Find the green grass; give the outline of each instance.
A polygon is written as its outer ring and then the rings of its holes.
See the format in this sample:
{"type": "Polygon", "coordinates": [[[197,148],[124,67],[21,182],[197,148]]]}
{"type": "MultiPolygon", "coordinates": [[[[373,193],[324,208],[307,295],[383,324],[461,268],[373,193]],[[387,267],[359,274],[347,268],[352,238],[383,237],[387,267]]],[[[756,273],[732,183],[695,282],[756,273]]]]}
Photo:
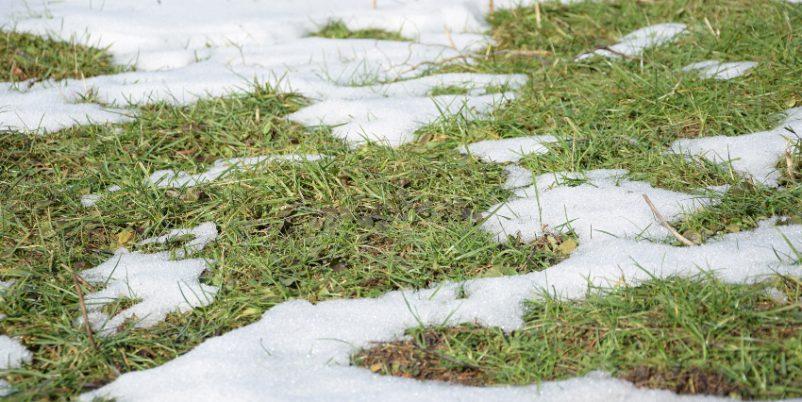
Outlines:
{"type": "MultiPolygon", "coordinates": [[[[722,167],[665,154],[670,142],[679,138],[742,134],[772,127],[785,108],[802,105],[797,81],[802,71],[802,24],[802,10],[778,1],[723,0],[719,1],[683,0],[648,2],[624,0],[571,5],[544,4],[539,28],[532,8],[496,12],[491,18],[496,45],[477,56],[477,63],[437,66],[436,71],[515,72],[531,77],[515,100],[477,121],[446,117],[418,131],[418,140],[395,150],[372,146],[353,151],[332,137],[327,129],[305,129],[283,118],[307,101],[257,85],[247,94],[207,100],[183,108],[162,104],[143,106],[133,123],[72,128],[42,137],[0,132],[0,261],[0,279],[18,281],[2,298],[0,332],[19,337],[34,354],[34,363],[9,374],[20,399],[61,399],[107,383],[121,372],[143,369],[167,362],[206,339],[256,321],[265,310],[294,297],[315,301],[337,298],[372,297],[394,289],[426,287],[444,281],[543,270],[566,257],[553,242],[496,244],[476,227],[477,213],[510,196],[498,187],[504,180],[501,167],[479,163],[453,151],[462,142],[537,134],[553,134],[561,138],[549,154],[526,158],[521,164],[536,173],[607,168],[628,169],[632,178],[677,191],[730,183],[735,188],[718,204],[675,224],[682,231],[705,239],[725,232],[748,229],[762,218],[785,213],[798,220],[802,197],[799,151],[794,156],[796,176],[777,190],[752,185],[722,167]],[[208,307],[170,316],[165,323],[148,330],[128,330],[99,342],[99,352],[92,349],[83,330],[74,323],[80,313],[72,273],[102,263],[116,246],[119,232],[134,231],[131,242],[205,221],[217,222],[222,237],[201,254],[218,262],[202,281],[222,288],[215,302],[208,307]],[[220,158],[291,152],[325,153],[333,157],[325,163],[267,166],[188,190],[162,190],[142,185],[143,179],[159,168],[201,171],[220,158]],[[575,56],[649,23],[669,21],[686,22],[691,30],[675,44],[646,52],[642,60],[571,62],[575,56]],[[761,65],[746,77],[728,82],[702,80],[679,70],[688,63],[710,58],[759,61],[761,65]],[[101,191],[113,183],[123,187],[90,209],[80,207],[80,195],[101,191]]],[[[51,52],[58,44],[38,39],[41,43],[27,51],[42,77],[86,76],[111,71],[105,53],[79,53],[77,60],[98,60],[75,65],[76,57],[51,52]]],[[[315,35],[334,38],[402,39],[397,33],[348,31],[343,24],[331,23],[315,35]]],[[[620,301],[620,309],[642,307],[651,297],[679,286],[670,284],[640,288],[620,301]]],[[[689,284],[710,293],[720,303],[751,294],[749,288],[689,284]]],[[[743,395],[770,395],[755,378],[736,381],[743,395]]],[[[0,60],[13,59],[12,46],[0,50],[0,60]]],[[[463,88],[438,88],[431,95],[455,93],[463,88]]],[[[765,338],[765,349],[778,346],[775,338],[765,338]]],[[[487,339],[500,336],[492,331],[481,330],[487,339]]],[[[725,312],[727,304],[715,305],[712,311],[725,312]]]]}
{"type": "Polygon", "coordinates": [[[392,32],[377,28],[354,30],[349,29],[344,22],[337,20],[329,22],[323,26],[316,32],[313,33],[309,36],[315,36],[332,39],[373,39],[382,40],[405,41],[410,41],[398,32],[392,32]]]}
{"type": "Polygon", "coordinates": [[[113,64],[112,59],[104,50],[56,40],[42,38],[34,35],[7,31],[0,31],[0,81],[13,82],[32,80],[77,78],[77,79],[106,74],[110,74],[123,70],[113,64]]]}
{"type": "Polygon", "coordinates": [[[779,280],[777,286],[789,302],[777,302],[768,297],[765,285],[753,286],[724,284],[706,277],[690,279],[671,279],[655,281],[633,288],[622,288],[606,294],[591,290],[585,302],[562,301],[549,298],[528,304],[522,329],[512,332],[470,326],[442,329],[419,328],[411,331],[412,340],[387,344],[356,354],[355,363],[370,367],[373,371],[416,378],[447,380],[476,385],[507,384],[523,385],[584,375],[593,370],[604,370],[644,387],[668,389],[682,393],[702,393],[734,396],[750,399],[802,397],[802,313],[799,308],[802,285],[797,279],[779,280]]]}

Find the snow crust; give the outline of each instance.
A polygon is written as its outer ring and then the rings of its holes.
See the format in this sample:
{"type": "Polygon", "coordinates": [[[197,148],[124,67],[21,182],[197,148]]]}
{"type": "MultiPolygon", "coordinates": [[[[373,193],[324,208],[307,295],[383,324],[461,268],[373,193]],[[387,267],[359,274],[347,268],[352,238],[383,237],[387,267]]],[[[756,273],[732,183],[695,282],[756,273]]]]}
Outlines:
{"type": "Polygon", "coordinates": [[[722,80],[728,80],[742,76],[759,64],[755,62],[721,62],[717,60],[708,60],[691,64],[683,68],[683,72],[697,72],[702,78],[722,80]]]}
{"type": "Polygon", "coordinates": [[[528,155],[534,155],[547,153],[548,149],[545,145],[557,141],[556,138],[550,135],[538,135],[540,136],[521,137],[496,140],[486,140],[467,145],[459,149],[461,153],[472,155],[483,161],[499,163],[516,162],[528,155]]]}
{"type": "Polygon", "coordinates": [[[583,298],[589,283],[601,286],[633,285],[657,277],[694,274],[703,269],[710,270],[727,282],[750,282],[778,273],[793,273],[800,268],[791,261],[792,252],[783,238],[799,239],[802,234],[801,226],[775,226],[767,221],[754,231],[732,234],[698,247],[677,247],[645,241],[612,237],[581,244],[570,258],[544,271],[518,276],[478,279],[459,284],[445,283],[433,289],[410,292],[395,291],[374,299],[333,300],[312,304],[305,301],[288,301],[268,310],[258,322],[221,336],[209,339],[188,353],[162,366],[153,369],[125,374],[103,388],[83,395],[84,401],[99,396],[112,396],[122,401],[175,400],[356,400],[478,400],[615,401],[648,400],[654,401],[715,400],[707,397],[681,397],[669,392],[638,389],[629,384],[596,374],[561,382],[545,382],[539,386],[474,388],[375,375],[367,370],[348,366],[350,354],[373,343],[401,338],[406,329],[420,325],[455,325],[459,323],[475,323],[511,330],[521,326],[522,301],[538,297],[545,291],[567,298],[583,298]],[[467,298],[458,298],[460,287],[466,291],[467,298]]]}
{"type": "MultiPolygon", "coordinates": [[[[194,174],[183,171],[176,171],[172,169],[158,170],[152,173],[145,181],[145,185],[153,185],[159,188],[179,188],[192,187],[212,182],[234,172],[253,169],[265,163],[274,162],[312,162],[324,159],[326,155],[314,154],[284,154],[282,155],[266,155],[251,157],[245,157],[216,160],[206,171],[194,174]]],[[[102,194],[94,193],[81,196],[81,204],[85,207],[92,207],[103,198],[102,194]]],[[[115,192],[121,189],[117,184],[107,187],[106,192],[115,192]]]]}
{"type": "Polygon", "coordinates": [[[694,139],[681,139],[674,142],[671,147],[671,151],[688,156],[698,156],[716,163],[728,164],[736,171],[758,182],[771,186],[776,186],[781,175],[776,166],[779,160],[785,153],[789,146],[802,138],[802,107],[786,110],[786,119],[779,125],[771,130],[731,137],[725,136],[717,136],[694,139]]]}
{"type": "Polygon", "coordinates": [[[112,257],[98,266],[81,272],[80,276],[90,283],[102,285],[103,289],[90,293],[85,296],[89,322],[93,329],[102,335],[109,335],[117,332],[119,327],[129,320],[134,320],[134,327],[145,328],[158,324],[171,312],[186,312],[196,307],[208,306],[214,299],[219,288],[199,283],[200,275],[211,268],[211,262],[204,259],[181,259],[189,255],[199,251],[217,238],[218,232],[215,223],[203,223],[194,228],[173,230],[165,235],[144,240],[138,245],[162,244],[181,236],[191,235],[193,239],[173,255],[168,251],[153,253],[131,252],[124,248],[118,249],[112,257]],[[104,306],[124,298],[132,299],[137,303],[110,317],[101,310],[104,306]]]}
{"type": "Polygon", "coordinates": [[[675,40],[680,34],[684,33],[687,29],[686,25],[678,23],[663,23],[642,28],[632,32],[622,37],[618,43],[587,53],[582,54],[576,57],[576,60],[582,60],[590,58],[597,55],[608,58],[633,57],[639,56],[647,49],[667,44],[675,40]]]}

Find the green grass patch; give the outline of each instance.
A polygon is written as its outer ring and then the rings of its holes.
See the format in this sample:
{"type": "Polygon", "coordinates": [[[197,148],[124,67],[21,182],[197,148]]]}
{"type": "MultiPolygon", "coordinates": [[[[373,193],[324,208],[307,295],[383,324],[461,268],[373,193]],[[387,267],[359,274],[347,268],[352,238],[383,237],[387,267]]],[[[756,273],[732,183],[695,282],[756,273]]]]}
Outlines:
{"type": "Polygon", "coordinates": [[[15,82],[29,80],[60,79],[73,78],[77,79],[119,72],[122,68],[113,64],[112,58],[105,50],[37,36],[29,34],[6,31],[0,31],[0,81],[15,82]]]}
{"type": "Polygon", "coordinates": [[[604,370],[644,387],[666,389],[681,393],[725,395],[749,399],[768,399],[798,397],[802,394],[802,313],[799,307],[802,285],[797,279],[777,279],[774,291],[789,301],[780,301],[768,296],[767,285],[728,285],[706,277],[690,279],[671,279],[655,281],[633,288],[618,289],[606,294],[591,290],[585,302],[563,301],[550,298],[528,304],[523,327],[511,333],[472,326],[434,329],[420,328],[410,331],[411,340],[383,344],[357,354],[353,361],[376,372],[422,379],[442,380],[474,385],[509,384],[522,385],[583,375],[594,370],[604,370]]]}
{"type": "Polygon", "coordinates": [[[377,28],[353,30],[349,29],[345,23],[338,20],[329,22],[318,30],[310,35],[320,37],[332,39],[374,39],[381,40],[404,41],[409,41],[410,39],[406,38],[398,32],[392,32],[377,28]]]}

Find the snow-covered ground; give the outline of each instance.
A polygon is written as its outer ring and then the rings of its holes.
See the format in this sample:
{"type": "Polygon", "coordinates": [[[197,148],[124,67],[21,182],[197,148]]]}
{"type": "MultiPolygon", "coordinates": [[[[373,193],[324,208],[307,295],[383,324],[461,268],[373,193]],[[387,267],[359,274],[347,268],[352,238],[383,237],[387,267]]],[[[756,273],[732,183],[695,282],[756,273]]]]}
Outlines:
{"type": "MultiPolygon", "coordinates": [[[[530,241],[548,230],[576,232],[581,244],[570,258],[540,273],[442,284],[432,289],[410,292],[396,291],[374,299],[332,300],[313,305],[305,301],[288,301],[268,310],[258,322],[207,341],[177,359],[155,369],[124,374],[106,386],[83,396],[86,401],[102,395],[123,400],[431,400],[632,400],[657,401],[713,399],[704,397],[681,397],[666,391],[643,390],[601,374],[527,387],[475,388],[379,376],[348,364],[351,353],[373,342],[395,340],[412,326],[474,322],[511,330],[521,326],[522,302],[547,291],[566,298],[583,298],[589,283],[602,286],[634,285],[648,279],[711,270],[728,282],[754,282],[772,274],[797,272],[787,239],[802,239],[802,225],[774,226],[770,219],[754,230],[730,235],[693,248],[668,245],[669,236],[642,198],[644,194],[671,220],[716,200],[655,188],[646,183],[627,180],[624,171],[556,172],[536,177],[519,165],[508,164],[506,188],[515,189],[514,198],[489,210],[483,227],[503,242],[511,234],[530,241]]],[[[155,2],[142,0],[31,2],[0,0],[0,23],[23,32],[78,38],[85,43],[107,46],[117,62],[134,66],[136,71],[86,79],[18,85],[0,84],[0,128],[39,132],[94,122],[124,122],[135,116],[133,106],[161,100],[182,105],[206,97],[246,91],[253,80],[274,85],[278,90],[299,92],[316,102],[288,117],[305,125],[337,125],[332,134],[357,147],[369,140],[396,147],[412,140],[415,130],[447,114],[465,114],[469,119],[511,99],[527,78],[517,75],[450,74],[420,77],[429,65],[463,58],[486,43],[484,15],[487,0],[378,0],[375,10],[367,0],[285,0],[266,3],[249,0],[199,3],[189,0],[155,2]],[[399,32],[413,41],[339,40],[307,37],[309,33],[336,18],[352,29],[379,28],[399,32]],[[456,85],[467,89],[464,95],[429,96],[434,88],[456,85]],[[91,91],[104,104],[82,103],[80,96],[91,91]],[[508,87],[508,92],[487,91],[492,87],[508,87]]],[[[80,273],[88,281],[104,285],[100,291],[87,295],[92,327],[106,333],[134,317],[141,328],[153,325],[167,314],[213,303],[216,288],[199,283],[200,274],[211,267],[211,261],[184,258],[217,238],[217,227],[210,223],[191,230],[178,230],[141,244],[164,243],[175,236],[194,235],[182,252],[150,254],[121,250],[100,266],[80,273]],[[135,304],[114,317],[104,316],[100,307],[120,298],[136,299],[135,304]]],[[[735,169],[773,185],[779,177],[771,170],[787,145],[785,126],[799,124],[794,110],[781,128],[749,136],[678,141],[673,150],[731,163],[735,169]]],[[[667,23],[643,28],[623,37],[619,43],[577,57],[632,57],[653,46],[667,45],[688,29],[682,24],[667,23]]],[[[506,163],[546,153],[557,137],[538,137],[471,144],[459,151],[489,162],[506,163]]],[[[207,171],[197,174],[169,171],[155,172],[148,182],[158,186],[189,186],[216,179],[230,171],[268,161],[270,157],[218,161],[207,171]]],[[[10,339],[0,338],[9,368],[30,359],[30,353],[10,339]]],[[[749,68],[707,64],[691,68],[714,79],[749,68]]],[[[520,1],[495,1],[495,8],[510,7],[520,1]]],[[[94,195],[81,201],[91,206],[101,195],[94,195]]],[[[299,156],[290,159],[313,160],[318,156],[299,156]]]]}

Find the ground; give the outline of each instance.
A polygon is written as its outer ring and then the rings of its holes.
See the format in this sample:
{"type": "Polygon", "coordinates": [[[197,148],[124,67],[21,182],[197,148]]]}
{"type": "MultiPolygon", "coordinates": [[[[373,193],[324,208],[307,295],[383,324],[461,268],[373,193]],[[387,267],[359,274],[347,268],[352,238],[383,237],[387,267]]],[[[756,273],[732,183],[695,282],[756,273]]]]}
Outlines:
{"type": "MultiPolygon", "coordinates": [[[[504,167],[454,150],[476,141],[549,134],[557,138],[546,153],[525,155],[517,164],[535,175],[623,168],[626,179],[677,192],[726,187],[711,205],[668,219],[680,236],[701,248],[734,234],[747,236],[763,222],[777,217],[779,228],[802,224],[802,142],[789,142],[787,153],[776,158],[777,183],[768,183],[713,160],[667,152],[675,140],[718,136],[734,137],[779,127],[785,111],[802,105],[798,76],[802,73],[802,6],[778,0],[656,1],[615,0],[500,8],[486,16],[492,43],[468,56],[434,63],[422,74],[455,73],[524,74],[527,82],[519,88],[485,88],[487,93],[515,93],[514,97],[477,117],[445,114],[414,131],[414,140],[394,148],[374,143],[355,147],[333,135],[331,126],[308,127],[286,118],[318,100],[256,81],[242,91],[181,104],[163,100],[134,105],[130,121],[73,125],[44,134],[6,127],[0,134],[0,280],[14,283],[2,294],[0,332],[16,339],[32,353],[30,361],[5,373],[17,400],[63,399],[94,391],[130,373],[162,366],[216,336],[258,324],[264,313],[295,299],[313,302],[372,299],[399,290],[437,289],[440,284],[548,272],[590,242],[579,230],[543,229],[536,239],[500,239],[483,229],[487,211],[511,198],[504,167]],[[220,235],[198,255],[214,263],[200,275],[200,282],[219,289],[209,304],[168,313],[164,321],[143,329],[129,319],[105,337],[79,322],[85,297],[106,286],[82,278],[81,272],[109,260],[120,247],[143,251],[136,243],[176,228],[192,228],[204,222],[215,222],[220,235]],[[326,155],[315,163],[270,163],[195,186],[161,188],[141,182],[159,168],[199,173],[225,158],[287,153],[326,155]],[[686,24],[689,29],[672,43],[651,48],[636,57],[574,59],[582,53],[607,47],[629,32],[662,21],[686,24]],[[707,79],[682,68],[709,59],[758,62],[747,74],[730,80],[707,79]],[[88,208],[80,200],[91,193],[103,197],[88,208]]],[[[353,349],[349,361],[366,372],[471,385],[526,385],[573,378],[600,370],[645,388],[753,399],[802,397],[802,318],[799,277],[782,271],[757,283],[717,277],[714,273],[662,277],[603,290],[593,284],[580,301],[537,293],[528,296],[518,328],[489,327],[475,320],[440,326],[427,321],[403,330],[409,337],[381,338],[353,349]]],[[[0,38],[0,79],[15,85],[116,74],[138,69],[115,61],[107,49],[19,32],[9,25],[0,38]]],[[[399,30],[351,28],[336,18],[310,35],[336,39],[415,40],[399,30]]],[[[789,266],[802,269],[802,238],[787,236],[789,266]]],[[[428,96],[461,96],[471,91],[457,84],[432,87],[428,96]]],[[[122,296],[102,308],[111,317],[139,302],[122,296]]],[[[680,247],[682,239],[668,236],[659,244],[680,247]]]]}

